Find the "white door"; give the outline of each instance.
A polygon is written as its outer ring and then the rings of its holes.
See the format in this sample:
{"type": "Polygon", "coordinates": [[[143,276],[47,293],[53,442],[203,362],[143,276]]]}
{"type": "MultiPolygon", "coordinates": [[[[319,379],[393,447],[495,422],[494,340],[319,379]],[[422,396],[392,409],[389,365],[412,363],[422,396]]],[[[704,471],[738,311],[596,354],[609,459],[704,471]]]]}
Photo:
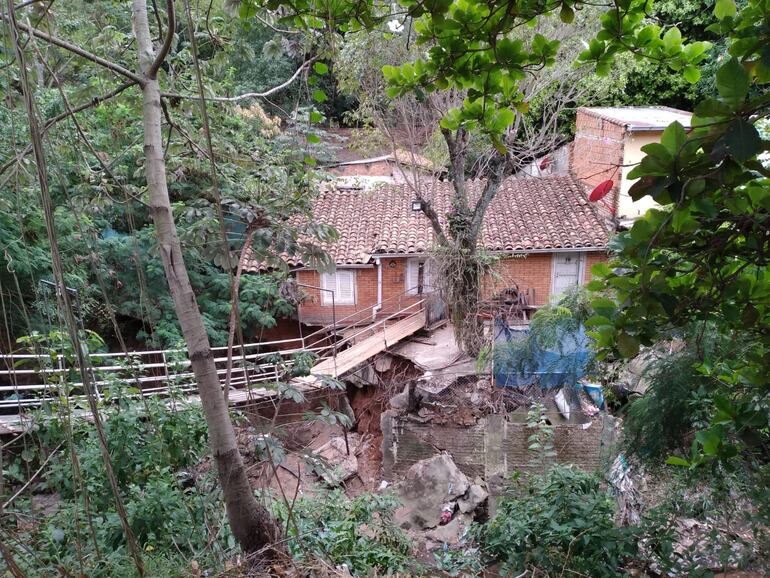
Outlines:
{"type": "Polygon", "coordinates": [[[558,296],[565,292],[568,288],[582,284],[583,273],[585,257],[585,253],[574,252],[568,253],[554,253],[552,260],[552,286],[551,295],[558,296]]]}

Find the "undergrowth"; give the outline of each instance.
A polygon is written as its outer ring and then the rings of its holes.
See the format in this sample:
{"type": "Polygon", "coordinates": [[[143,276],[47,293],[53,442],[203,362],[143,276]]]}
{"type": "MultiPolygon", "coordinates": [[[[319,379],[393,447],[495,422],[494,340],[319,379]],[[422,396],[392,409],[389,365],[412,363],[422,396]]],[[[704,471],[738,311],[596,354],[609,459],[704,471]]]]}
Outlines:
{"type": "MultiPolygon", "coordinates": [[[[127,402],[102,409],[107,444],[129,523],[142,550],[149,575],[175,576],[194,559],[203,567],[220,566],[235,544],[224,518],[221,497],[213,474],[196,474],[194,467],[207,451],[205,422],[200,407],[182,407],[183,402],[177,399],[177,410],[169,409],[168,400],[148,399],[143,402],[127,402]]],[[[94,426],[88,421],[61,419],[52,416],[41,424],[25,448],[16,454],[5,473],[8,483],[3,500],[48,458],[44,472],[4,512],[1,531],[11,539],[17,562],[29,577],[68,576],[111,577],[134,576],[136,571],[128,555],[124,535],[106,475],[94,426]]]]}
{"type": "Polygon", "coordinates": [[[288,529],[288,536],[300,538],[289,542],[289,550],[297,560],[316,557],[325,559],[336,566],[346,566],[353,575],[369,575],[373,570],[388,575],[414,569],[411,540],[398,526],[394,519],[394,513],[399,501],[392,493],[374,493],[348,498],[340,488],[335,490],[314,492],[312,497],[301,497],[294,504],[290,511],[283,502],[274,501],[277,516],[288,529]]]}

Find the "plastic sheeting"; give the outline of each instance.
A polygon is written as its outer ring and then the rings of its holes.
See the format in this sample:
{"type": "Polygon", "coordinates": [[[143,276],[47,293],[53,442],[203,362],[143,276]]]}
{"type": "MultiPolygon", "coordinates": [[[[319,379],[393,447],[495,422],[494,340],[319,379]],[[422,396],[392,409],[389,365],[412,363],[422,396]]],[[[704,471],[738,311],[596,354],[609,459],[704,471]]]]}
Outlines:
{"type": "Polygon", "coordinates": [[[527,340],[528,328],[511,328],[501,321],[495,320],[495,340],[493,360],[493,369],[496,385],[506,387],[524,387],[537,382],[544,388],[551,388],[565,386],[575,386],[580,378],[584,375],[592,356],[589,345],[589,339],[583,327],[573,332],[564,331],[556,340],[559,344],[552,349],[544,349],[538,346],[535,339],[527,340]]]}

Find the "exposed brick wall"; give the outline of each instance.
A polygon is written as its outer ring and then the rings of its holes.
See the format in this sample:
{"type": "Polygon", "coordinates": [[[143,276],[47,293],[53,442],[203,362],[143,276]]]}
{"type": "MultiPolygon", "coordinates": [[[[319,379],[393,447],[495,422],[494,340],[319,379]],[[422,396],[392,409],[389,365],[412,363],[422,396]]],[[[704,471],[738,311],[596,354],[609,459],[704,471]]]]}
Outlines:
{"type": "Polygon", "coordinates": [[[592,114],[585,109],[578,109],[576,120],[576,130],[572,155],[572,172],[576,177],[592,187],[606,180],[613,180],[615,189],[605,198],[612,206],[616,207],[622,175],[621,165],[623,164],[626,130],[624,126],[592,114]]]}
{"type": "Polygon", "coordinates": [[[543,305],[547,303],[551,291],[552,269],[552,253],[532,253],[520,258],[502,259],[496,266],[496,274],[489,279],[484,290],[485,297],[489,297],[506,288],[512,287],[514,283],[518,286],[520,290],[526,293],[531,297],[533,291],[535,299],[531,305],[543,305]]]}
{"type": "MultiPolygon", "coordinates": [[[[517,422],[502,414],[491,415],[480,419],[472,426],[432,424],[388,411],[383,414],[381,422],[383,437],[383,466],[385,478],[390,480],[402,475],[416,462],[445,451],[450,454],[460,470],[470,477],[481,476],[491,482],[493,478],[508,479],[515,472],[530,472],[534,471],[533,453],[528,450],[528,439],[532,432],[526,423],[517,422]]],[[[582,424],[565,423],[554,426],[553,446],[556,453],[555,462],[574,465],[588,471],[598,470],[614,457],[615,444],[620,432],[618,423],[610,416],[603,415],[596,418],[586,430],[582,424]]]]}
{"type": "MultiPolygon", "coordinates": [[[[510,258],[501,260],[496,266],[496,274],[485,280],[484,295],[489,298],[502,290],[516,285],[530,296],[534,293],[535,299],[533,305],[541,306],[548,303],[551,290],[553,253],[532,253],[523,258],[510,258]]],[[[406,258],[382,258],[382,287],[383,309],[378,318],[400,310],[417,301],[418,297],[407,297],[403,295],[406,289],[406,258]]],[[[336,305],[336,317],[338,321],[350,315],[354,315],[343,324],[363,323],[371,319],[372,312],[371,307],[377,304],[377,267],[356,269],[357,292],[355,305],[336,305]]],[[[311,325],[324,325],[332,323],[332,305],[323,305],[319,290],[302,289],[311,298],[300,306],[299,316],[303,323],[311,325]]],[[[608,259],[604,252],[588,252],[586,256],[584,283],[591,279],[590,269],[593,264],[608,259]]],[[[320,286],[320,275],[315,271],[297,271],[298,283],[320,286]]]]}

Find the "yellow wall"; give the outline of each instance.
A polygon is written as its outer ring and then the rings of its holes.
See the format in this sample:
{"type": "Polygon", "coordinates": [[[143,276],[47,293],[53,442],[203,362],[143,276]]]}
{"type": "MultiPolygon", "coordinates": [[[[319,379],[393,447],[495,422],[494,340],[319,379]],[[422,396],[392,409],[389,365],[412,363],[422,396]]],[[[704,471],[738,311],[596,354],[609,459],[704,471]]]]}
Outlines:
{"type": "Polygon", "coordinates": [[[645,155],[641,150],[642,146],[659,141],[663,131],[644,131],[642,132],[626,132],[624,144],[624,153],[618,215],[622,218],[635,218],[643,214],[650,208],[658,206],[650,197],[645,197],[635,202],[630,198],[628,191],[636,180],[629,180],[627,175],[641,160],[645,155]]]}

